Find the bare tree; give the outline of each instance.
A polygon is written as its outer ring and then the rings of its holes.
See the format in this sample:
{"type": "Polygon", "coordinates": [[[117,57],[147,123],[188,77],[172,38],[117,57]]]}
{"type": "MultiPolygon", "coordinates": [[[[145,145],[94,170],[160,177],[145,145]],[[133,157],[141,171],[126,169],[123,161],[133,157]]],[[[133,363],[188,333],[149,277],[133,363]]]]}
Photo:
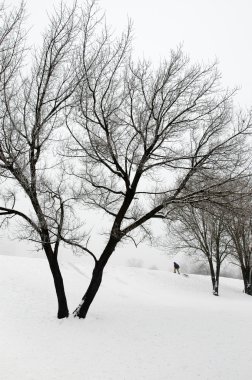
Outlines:
{"type": "Polygon", "coordinates": [[[70,220],[68,215],[71,210],[71,201],[67,193],[66,178],[64,174],[64,164],[61,157],[57,152],[57,143],[62,135],[62,127],[65,117],[65,111],[72,106],[72,97],[77,85],[77,78],[73,69],[75,53],[75,39],[78,32],[76,14],[76,4],[69,8],[62,3],[50,18],[47,29],[44,34],[41,49],[26,49],[24,41],[26,36],[24,30],[24,7],[22,3],[17,10],[4,10],[1,14],[2,20],[0,34],[0,160],[1,178],[5,180],[5,185],[1,188],[2,201],[0,213],[5,219],[14,216],[21,218],[24,224],[21,237],[41,244],[46,255],[54,281],[58,302],[58,318],[68,317],[69,312],[61,273],[58,262],[58,252],[60,243],[71,229],[70,220]],[[18,190],[22,192],[29,201],[29,205],[20,210],[16,205],[16,198],[18,190]],[[28,65],[25,65],[27,57],[28,65]]]}
{"type": "Polygon", "coordinates": [[[234,209],[229,212],[226,216],[226,221],[227,229],[232,240],[233,246],[232,245],[231,257],[235,260],[235,264],[239,266],[241,269],[244,285],[244,292],[247,294],[252,295],[252,228],[251,205],[251,198],[246,197],[239,202],[234,209]]]}
{"type": "Polygon", "coordinates": [[[208,262],[211,278],[213,290],[213,294],[217,296],[219,295],[219,281],[221,265],[228,255],[230,255],[231,249],[230,238],[227,232],[225,215],[226,211],[225,209],[214,209],[212,204],[211,210],[207,207],[196,208],[191,205],[177,209],[174,216],[176,221],[174,228],[178,241],[179,247],[197,255],[202,254],[208,262]]]}
{"type": "Polygon", "coordinates": [[[82,46],[79,56],[79,77],[83,78],[77,92],[77,106],[68,119],[68,127],[71,137],[67,153],[69,157],[79,157],[79,164],[72,170],[76,181],[80,179],[79,195],[85,204],[103,210],[111,219],[111,226],[108,232],[108,240],[100,257],[93,255],[95,264],[90,284],[75,312],[76,317],[85,318],[89,308],[100,286],[104,268],[119,242],[128,238],[133,239],[136,243],[149,233],[147,222],[156,218],[166,218],[173,204],[215,199],[226,193],[219,185],[233,180],[240,174],[240,154],[238,147],[245,133],[249,131],[251,126],[251,115],[238,115],[235,120],[232,109],[232,92],[220,90],[219,75],[215,64],[207,66],[192,65],[180,49],[171,52],[170,58],[155,69],[147,61],[131,62],[131,24],[119,39],[113,39],[105,25],[100,40],[93,36],[87,41],[85,30],[90,27],[90,19],[95,24],[91,13],[82,20],[83,31],[82,46]]]}

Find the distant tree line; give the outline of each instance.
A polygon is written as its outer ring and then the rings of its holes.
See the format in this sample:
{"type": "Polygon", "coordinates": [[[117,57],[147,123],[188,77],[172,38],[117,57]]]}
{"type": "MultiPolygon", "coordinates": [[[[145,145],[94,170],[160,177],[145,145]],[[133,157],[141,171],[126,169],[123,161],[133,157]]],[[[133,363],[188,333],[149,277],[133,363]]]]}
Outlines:
{"type": "Polygon", "coordinates": [[[3,226],[8,226],[14,217],[20,219],[20,229],[16,237],[33,242],[44,250],[54,281],[58,304],[58,318],[68,317],[69,313],[62,275],[58,262],[58,253],[63,244],[86,253],[93,259],[94,267],[90,283],[74,313],[78,318],[85,318],[101,284],[104,269],[119,243],[131,240],[136,244],[151,236],[151,223],[158,219],[168,222],[175,215],[181,226],[180,235],[190,248],[200,250],[208,258],[214,290],[218,288],[220,266],[225,257],[232,254],[241,267],[246,280],[245,289],[249,293],[248,286],[251,282],[251,263],[247,245],[250,223],[247,216],[248,210],[241,200],[244,196],[241,183],[249,182],[250,153],[248,147],[248,138],[251,132],[251,111],[236,110],[233,103],[236,90],[222,89],[217,64],[192,64],[180,48],[172,51],[156,68],[146,59],[138,60],[132,58],[132,26],[130,22],[119,37],[112,34],[98,8],[95,0],[89,0],[84,5],[74,2],[72,8],[62,2],[49,18],[40,46],[33,47],[27,46],[25,6],[22,2],[17,8],[6,8],[2,3],[0,10],[0,175],[1,182],[0,211],[3,226]],[[100,255],[89,248],[89,234],[83,228],[90,209],[97,209],[108,216],[106,243],[100,255]],[[207,239],[190,241],[190,236],[202,233],[207,239]],[[20,209],[18,200],[22,195],[28,203],[20,209]]]}

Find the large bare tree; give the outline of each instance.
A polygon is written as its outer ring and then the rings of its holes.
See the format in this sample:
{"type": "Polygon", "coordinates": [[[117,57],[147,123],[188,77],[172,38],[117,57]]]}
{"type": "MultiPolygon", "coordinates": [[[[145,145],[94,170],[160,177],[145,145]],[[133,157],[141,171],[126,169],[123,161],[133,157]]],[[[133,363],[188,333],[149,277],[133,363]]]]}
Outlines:
{"type": "Polygon", "coordinates": [[[233,91],[221,91],[216,65],[193,65],[180,49],[171,52],[169,59],[164,61],[156,68],[144,60],[135,63],[131,58],[131,25],[119,39],[113,39],[105,25],[100,39],[92,37],[87,41],[85,30],[95,23],[91,13],[83,18],[82,23],[83,28],[82,49],[79,55],[79,77],[83,78],[78,89],[76,97],[77,105],[74,112],[68,115],[68,127],[71,137],[67,154],[71,157],[79,157],[79,161],[72,173],[80,182],[77,193],[86,205],[103,210],[110,218],[111,226],[107,229],[108,239],[100,256],[92,253],[95,264],[90,284],[75,312],[76,317],[85,318],[89,308],[100,286],[104,268],[118,243],[128,238],[136,240],[142,238],[148,231],[148,222],[156,218],[166,218],[173,203],[188,203],[204,199],[216,199],[225,192],[220,185],[229,181],[234,181],[240,173],[240,141],[251,128],[251,115],[233,115],[232,102],[233,91]]]}
{"type": "Polygon", "coordinates": [[[54,281],[58,302],[58,318],[63,318],[69,315],[62,276],[58,262],[58,252],[60,243],[71,227],[68,214],[71,210],[62,158],[57,152],[57,143],[62,135],[66,109],[72,106],[72,98],[78,80],[73,69],[75,53],[75,40],[78,33],[78,21],[76,17],[76,4],[69,8],[62,3],[50,18],[42,40],[42,47],[27,49],[25,45],[24,16],[24,7],[22,3],[18,9],[2,9],[1,18],[0,41],[0,163],[1,177],[4,182],[1,188],[2,203],[0,209],[0,213],[5,219],[14,216],[21,219],[24,224],[21,233],[22,237],[41,244],[46,255],[54,281]],[[21,210],[16,202],[20,191],[28,200],[21,210]]]}

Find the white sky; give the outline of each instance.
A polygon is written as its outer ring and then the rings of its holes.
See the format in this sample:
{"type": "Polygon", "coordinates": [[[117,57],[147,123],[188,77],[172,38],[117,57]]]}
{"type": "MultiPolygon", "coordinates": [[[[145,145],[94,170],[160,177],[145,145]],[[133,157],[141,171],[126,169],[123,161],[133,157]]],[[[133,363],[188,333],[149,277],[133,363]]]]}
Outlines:
{"type": "MultiPolygon", "coordinates": [[[[157,62],[162,58],[169,57],[169,51],[182,43],[184,51],[194,60],[207,62],[218,59],[224,85],[232,88],[237,86],[241,88],[236,98],[241,107],[250,107],[252,103],[251,91],[252,87],[252,77],[251,73],[252,63],[252,52],[251,48],[252,34],[252,25],[251,18],[252,0],[160,0],[99,0],[100,6],[106,13],[108,23],[114,30],[119,32],[127,23],[129,17],[134,23],[134,49],[136,54],[157,62]]],[[[39,40],[40,32],[46,26],[47,14],[59,1],[43,0],[26,0],[29,25],[33,25],[30,34],[32,39],[35,43],[39,40]]],[[[18,0],[7,0],[7,3],[18,4],[18,0]]],[[[71,5],[73,0],[64,0],[71,5]]]]}
{"type": "MultiPolygon", "coordinates": [[[[241,87],[237,99],[240,105],[248,107],[252,104],[251,90],[252,86],[252,77],[251,73],[252,61],[251,41],[252,37],[252,25],[251,18],[252,4],[251,0],[146,0],[99,0],[100,6],[106,13],[108,22],[115,30],[121,30],[123,26],[127,24],[127,18],[132,19],[134,26],[134,42],[135,50],[140,56],[144,55],[154,61],[158,61],[161,57],[168,57],[170,48],[175,48],[182,43],[184,50],[193,60],[202,61],[211,61],[217,58],[222,75],[224,85],[231,87],[237,86],[241,87]]],[[[26,0],[27,7],[30,14],[30,21],[34,26],[35,32],[46,20],[46,10],[50,10],[57,1],[45,0],[41,2],[37,0],[26,0]]],[[[18,0],[8,0],[12,2],[16,4],[18,0]]],[[[66,0],[67,3],[72,3],[72,0],[66,0]]]]}

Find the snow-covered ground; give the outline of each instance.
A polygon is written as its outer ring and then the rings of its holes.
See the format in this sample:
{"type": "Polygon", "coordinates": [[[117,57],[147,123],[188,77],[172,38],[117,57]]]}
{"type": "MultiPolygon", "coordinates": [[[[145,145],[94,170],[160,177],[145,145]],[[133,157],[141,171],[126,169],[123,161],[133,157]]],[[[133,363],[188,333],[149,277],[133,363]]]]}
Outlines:
{"type": "MultiPolygon", "coordinates": [[[[252,372],[252,298],[242,293],[242,282],[238,280],[221,278],[220,298],[212,296],[210,290],[210,281],[208,277],[192,275],[188,277],[158,270],[110,266],[106,271],[103,284],[85,320],[81,320],[71,317],[65,320],[56,320],[56,299],[50,274],[45,260],[19,257],[0,256],[0,380],[7,380],[153,380],[213,380],[247,380],[252,372]]],[[[74,309],[80,300],[90,277],[91,267],[75,260],[61,264],[70,310],[74,309]]]]}

